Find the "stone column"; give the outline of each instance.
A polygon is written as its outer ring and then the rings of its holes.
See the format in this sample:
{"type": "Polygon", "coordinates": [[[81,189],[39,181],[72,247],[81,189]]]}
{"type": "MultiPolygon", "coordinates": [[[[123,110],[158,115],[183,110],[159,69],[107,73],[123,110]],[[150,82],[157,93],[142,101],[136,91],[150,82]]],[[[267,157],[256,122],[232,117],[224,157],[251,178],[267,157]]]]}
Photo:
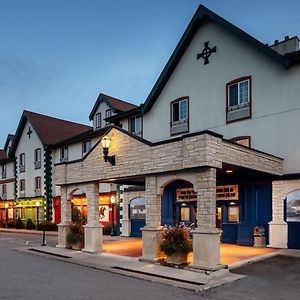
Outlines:
{"type": "Polygon", "coordinates": [[[63,186],[62,188],[61,186],[61,221],[59,225],[58,223],[58,243],[57,247],[64,248],[66,248],[68,245],[66,238],[68,233],[71,221],[72,216],[71,207],[71,199],[68,193],[68,189],[67,186],[63,186]]]}
{"type": "Polygon", "coordinates": [[[193,234],[193,262],[191,266],[193,268],[213,271],[225,267],[220,264],[220,231],[216,227],[216,169],[212,168],[208,168],[203,170],[199,170],[197,174],[195,191],[197,192],[197,227],[193,234]]]}
{"type": "Polygon", "coordinates": [[[284,220],[284,200],[285,196],[284,189],[284,181],[273,181],[272,184],[272,220],[269,224],[269,243],[268,247],[279,248],[287,248],[288,238],[288,228],[287,224],[284,220]]]}
{"type": "Polygon", "coordinates": [[[122,236],[127,237],[129,237],[131,233],[131,222],[129,218],[129,200],[131,193],[127,192],[123,192],[123,210],[122,227],[122,236]]]}
{"type": "Polygon", "coordinates": [[[84,241],[84,248],[82,251],[91,253],[95,253],[102,252],[103,248],[103,227],[99,223],[99,182],[88,183],[86,188],[87,206],[88,210],[87,223],[84,227],[84,234],[85,232],[84,241]]]}
{"type": "Polygon", "coordinates": [[[162,252],[160,250],[159,246],[162,239],[161,213],[161,195],[157,195],[157,179],[155,175],[146,176],[145,185],[146,223],[146,226],[142,230],[142,257],[140,257],[140,260],[149,261],[153,262],[163,256],[162,252]]]}

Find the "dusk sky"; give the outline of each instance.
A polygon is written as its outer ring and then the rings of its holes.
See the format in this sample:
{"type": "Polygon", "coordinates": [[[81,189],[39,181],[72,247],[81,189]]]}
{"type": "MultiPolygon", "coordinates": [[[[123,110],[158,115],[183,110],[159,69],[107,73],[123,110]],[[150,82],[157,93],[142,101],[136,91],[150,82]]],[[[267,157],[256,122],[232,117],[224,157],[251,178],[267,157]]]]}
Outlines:
{"type": "Polygon", "coordinates": [[[300,35],[300,1],[292,0],[242,1],[220,0],[89,0],[0,0],[0,108],[1,112],[0,129],[0,149],[4,146],[7,133],[14,133],[24,109],[81,123],[89,124],[88,116],[100,92],[137,104],[144,102],[159,75],[200,3],[204,5],[264,43],[272,43],[276,39],[282,40],[286,36],[300,35]]]}

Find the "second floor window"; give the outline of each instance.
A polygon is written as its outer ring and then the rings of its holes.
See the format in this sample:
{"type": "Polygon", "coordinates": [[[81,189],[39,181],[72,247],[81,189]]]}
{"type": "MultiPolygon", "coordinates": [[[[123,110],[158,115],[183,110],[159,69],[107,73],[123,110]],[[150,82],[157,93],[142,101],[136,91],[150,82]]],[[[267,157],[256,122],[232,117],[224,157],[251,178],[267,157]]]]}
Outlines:
{"type": "Polygon", "coordinates": [[[142,117],[140,116],[135,116],[130,118],[130,132],[133,134],[137,135],[141,137],[142,135],[142,117]]]}
{"type": "Polygon", "coordinates": [[[23,194],[25,193],[25,179],[21,179],[23,180],[20,180],[20,193],[23,194]]]}
{"type": "Polygon", "coordinates": [[[171,102],[171,125],[170,123],[171,131],[171,135],[173,135],[181,133],[188,132],[189,128],[188,129],[189,117],[189,98],[187,97],[182,97],[180,98],[175,100],[171,102]]]}
{"type": "Polygon", "coordinates": [[[35,177],[35,191],[40,191],[41,189],[41,177],[35,177]]]}
{"type": "Polygon", "coordinates": [[[2,198],[5,198],[7,194],[7,188],[6,184],[3,184],[2,187],[2,198]]]}
{"type": "Polygon", "coordinates": [[[41,168],[41,149],[39,148],[37,149],[35,149],[34,154],[34,161],[35,169],[37,169],[41,168]]]}
{"type": "Polygon", "coordinates": [[[88,140],[83,141],[82,147],[83,149],[83,154],[87,153],[91,148],[91,141],[90,139],[88,140]]]}
{"type": "Polygon", "coordinates": [[[7,171],[6,164],[3,164],[2,167],[2,178],[6,178],[7,176],[7,171]]]}
{"type": "Polygon", "coordinates": [[[60,158],[61,162],[67,161],[68,159],[68,148],[69,147],[65,146],[61,148],[60,151],[60,158]]]}
{"type": "Polygon", "coordinates": [[[101,113],[97,113],[95,117],[95,120],[96,128],[101,128],[101,113]]]}
{"type": "MultiPolygon", "coordinates": [[[[107,109],[105,112],[105,118],[108,118],[112,116],[112,109],[107,109]]],[[[110,122],[106,121],[106,125],[110,124],[110,122]]]]}
{"type": "Polygon", "coordinates": [[[248,76],[233,80],[226,85],[227,91],[227,123],[230,122],[239,120],[251,117],[251,76],[248,76]]]}
{"type": "Polygon", "coordinates": [[[20,154],[19,159],[19,168],[20,172],[25,172],[25,153],[21,153],[23,154],[20,154]]]}

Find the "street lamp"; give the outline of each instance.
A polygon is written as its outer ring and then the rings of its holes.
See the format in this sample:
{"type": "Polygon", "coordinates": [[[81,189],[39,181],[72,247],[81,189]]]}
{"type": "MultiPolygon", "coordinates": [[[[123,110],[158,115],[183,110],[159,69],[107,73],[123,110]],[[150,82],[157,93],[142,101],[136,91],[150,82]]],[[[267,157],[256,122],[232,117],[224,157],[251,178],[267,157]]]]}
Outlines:
{"type": "Polygon", "coordinates": [[[6,210],[6,228],[8,228],[8,210],[9,204],[7,203],[6,202],[4,206],[6,210]]]}
{"type": "Polygon", "coordinates": [[[39,212],[40,202],[38,201],[36,201],[36,217],[37,215],[36,224],[36,229],[38,229],[39,221],[39,212]]]}
{"type": "Polygon", "coordinates": [[[115,236],[116,235],[114,223],[114,207],[116,200],[115,196],[113,194],[110,199],[111,206],[112,212],[111,210],[112,220],[111,235],[111,236],[115,236]]]}
{"type": "Polygon", "coordinates": [[[111,139],[107,136],[105,136],[101,139],[101,143],[103,150],[103,157],[105,162],[110,162],[111,165],[115,165],[115,155],[111,156],[107,155],[109,154],[109,148],[111,143],[111,139]]]}

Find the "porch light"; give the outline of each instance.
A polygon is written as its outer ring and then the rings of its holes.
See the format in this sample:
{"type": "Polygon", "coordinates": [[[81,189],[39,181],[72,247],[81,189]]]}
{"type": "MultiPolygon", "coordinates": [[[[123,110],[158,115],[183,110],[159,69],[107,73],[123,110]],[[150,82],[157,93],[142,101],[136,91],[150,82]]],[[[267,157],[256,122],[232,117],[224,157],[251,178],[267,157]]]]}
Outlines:
{"type": "Polygon", "coordinates": [[[231,169],[227,170],[226,171],[227,174],[233,173],[233,170],[229,170],[231,169]]]}
{"type": "Polygon", "coordinates": [[[105,162],[110,162],[111,165],[115,165],[115,155],[111,156],[107,155],[109,154],[109,148],[111,143],[111,139],[109,137],[105,136],[101,139],[101,143],[103,150],[103,157],[105,162]]]}

